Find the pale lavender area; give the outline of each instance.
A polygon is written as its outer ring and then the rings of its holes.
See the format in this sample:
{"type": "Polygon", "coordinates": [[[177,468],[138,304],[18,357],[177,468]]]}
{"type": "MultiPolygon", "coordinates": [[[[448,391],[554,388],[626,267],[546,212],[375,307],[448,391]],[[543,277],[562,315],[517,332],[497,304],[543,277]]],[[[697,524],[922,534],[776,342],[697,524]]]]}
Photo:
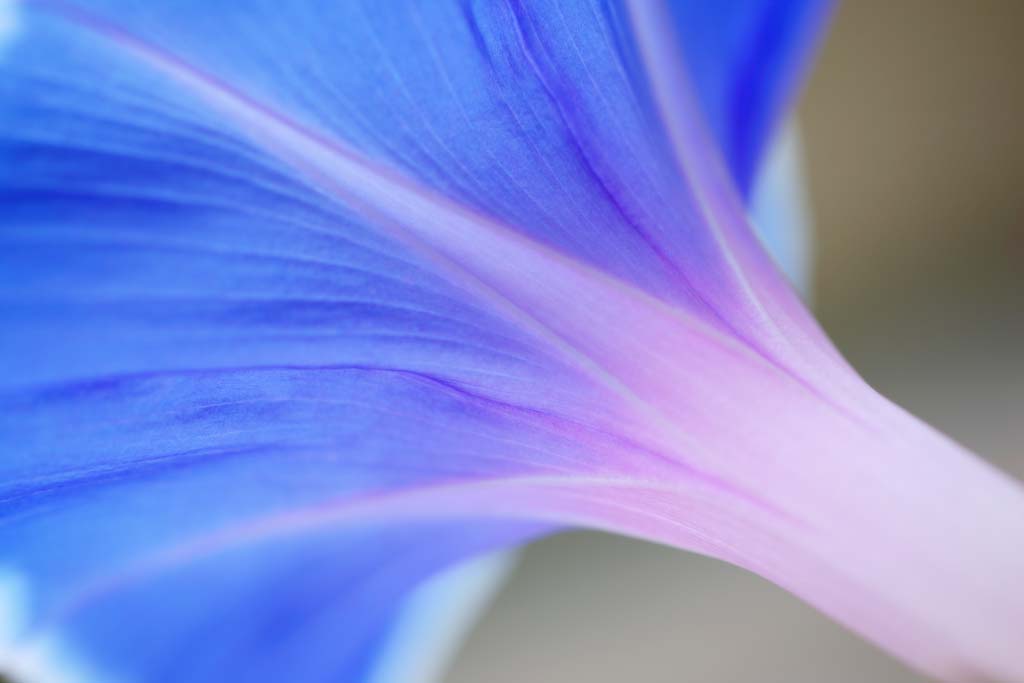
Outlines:
{"type": "MultiPolygon", "coordinates": [[[[1021,17],[1017,3],[845,3],[801,112],[816,220],[816,311],[843,351],[874,386],[1018,478],[1024,478],[1024,314],[1019,263],[1024,251],[1020,221],[1024,208],[1013,181],[1024,169],[1018,125],[1024,102],[1017,66],[1022,58],[1016,33],[1021,17]],[[872,36],[872,50],[863,50],[867,35],[872,36]]],[[[919,683],[926,680],[760,579],[726,565],[661,547],[594,534],[579,534],[551,539],[527,549],[523,564],[463,652],[446,681],[458,683],[555,679],[599,683],[638,680],[652,683],[757,681],[761,683],[919,683]]]]}

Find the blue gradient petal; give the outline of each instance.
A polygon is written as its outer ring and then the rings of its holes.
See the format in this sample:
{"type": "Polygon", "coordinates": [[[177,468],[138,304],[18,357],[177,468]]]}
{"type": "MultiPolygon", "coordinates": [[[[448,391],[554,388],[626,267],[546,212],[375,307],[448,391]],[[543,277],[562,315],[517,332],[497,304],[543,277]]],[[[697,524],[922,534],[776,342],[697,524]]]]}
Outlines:
{"type": "MultiPolygon", "coordinates": [[[[1,564],[24,579],[33,598],[23,647],[42,634],[56,634],[100,681],[362,680],[379,667],[410,590],[449,564],[559,528],[547,519],[472,518],[433,502],[432,491],[477,487],[495,480],[601,476],[633,457],[594,381],[433,264],[264,144],[260,130],[243,130],[171,71],[246,97],[251,110],[333,141],[509,226],[538,243],[614,275],[717,325],[743,326],[745,318],[722,322],[707,301],[735,296],[720,276],[729,267],[665,141],[623,9],[603,3],[142,2],[100,0],[83,11],[66,2],[29,2],[19,6],[0,74],[0,429],[1,564]],[[426,499],[434,521],[406,502],[426,499]]],[[[745,33],[704,15],[700,22],[679,21],[683,45],[721,25],[731,38],[703,43],[692,74],[713,130],[724,140],[738,139],[720,93],[755,92],[758,121],[771,119],[789,82],[777,69],[753,91],[745,33]]],[[[751,136],[723,148],[742,186],[772,126],[759,122],[751,136]]],[[[771,32],[772,65],[802,53],[804,41],[771,32]]]]}

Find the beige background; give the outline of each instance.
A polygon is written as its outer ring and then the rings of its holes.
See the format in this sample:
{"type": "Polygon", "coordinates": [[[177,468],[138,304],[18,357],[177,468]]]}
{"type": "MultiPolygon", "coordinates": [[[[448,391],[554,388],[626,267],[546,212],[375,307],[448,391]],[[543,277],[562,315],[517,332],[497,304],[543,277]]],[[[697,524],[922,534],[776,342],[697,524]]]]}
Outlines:
{"type": "MultiPolygon", "coordinates": [[[[1024,200],[1020,187],[1024,179],[1024,39],[1024,3],[1017,0],[849,0],[841,7],[801,106],[817,235],[816,309],[826,328],[868,380],[896,400],[971,447],[1024,477],[1024,200]]],[[[597,534],[576,533],[549,539],[527,549],[517,570],[454,664],[448,683],[615,682],[902,683],[921,679],[766,582],[722,564],[669,549],[597,534]]]]}

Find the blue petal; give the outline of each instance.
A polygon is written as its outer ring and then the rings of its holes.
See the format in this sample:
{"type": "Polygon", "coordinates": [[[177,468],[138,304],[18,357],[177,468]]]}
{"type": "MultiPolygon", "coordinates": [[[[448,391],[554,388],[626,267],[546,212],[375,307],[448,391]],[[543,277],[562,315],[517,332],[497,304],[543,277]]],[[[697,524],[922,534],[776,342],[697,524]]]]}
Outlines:
{"type": "Polygon", "coordinates": [[[191,92],[128,49],[135,40],[381,162],[547,245],[703,313],[721,254],[701,223],[661,137],[622,11],[586,3],[331,3],[168,3],[93,2],[87,14],[55,2],[23,6],[0,80],[2,231],[0,235],[0,428],[4,563],[28,579],[36,601],[26,634],[57,630],[84,652],[100,680],[361,680],[388,636],[405,596],[426,576],[454,561],[550,531],[552,524],[502,520],[413,524],[392,510],[365,517],[361,501],[501,478],[601,473],[620,444],[590,383],[541,344],[352,209],[324,193],[191,92]],[[291,530],[296,511],[318,520],[350,505],[357,511],[335,523],[291,530]],[[286,529],[239,545],[253,530],[286,529]]]}
{"type": "Polygon", "coordinates": [[[751,192],[764,153],[798,86],[808,63],[808,53],[812,50],[831,9],[830,0],[731,0],[727,2],[695,2],[688,0],[671,0],[670,5],[697,94],[739,187],[744,194],[751,192]]]}

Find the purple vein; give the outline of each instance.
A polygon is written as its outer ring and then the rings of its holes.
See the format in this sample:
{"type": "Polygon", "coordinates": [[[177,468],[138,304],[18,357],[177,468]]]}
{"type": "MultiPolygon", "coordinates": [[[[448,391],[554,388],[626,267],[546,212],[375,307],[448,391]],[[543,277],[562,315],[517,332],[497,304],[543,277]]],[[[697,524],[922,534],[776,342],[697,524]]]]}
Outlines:
{"type": "MultiPolygon", "coordinates": [[[[581,284],[616,311],[639,311],[649,319],[672,323],[671,329],[687,343],[703,344],[728,357],[741,359],[788,383],[807,388],[796,376],[766,360],[759,352],[719,331],[694,316],[661,301],[624,282],[526,238],[506,226],[439,195],[355,153],[333,139],[303,127],[181,59],[95,16],[56,0],[27,0],[28,4],[54,12],[68,22],[118,47],[121,51],[176,82],[239,127],[251,139],[286,164],[299,171],[310,185],[329,199],[349,204],[388,234],[429,259],[440,271],[543,341],[580,370],[652,420],[652,424],[672,436],[682,453],[704,450],[661,407],[638,394],[620,372],[572,339],[571,330],[553,323],[515,300],[515,294],[534,297],[544,304],[560,303],[546,282],[531,282],[531,277],[510,278],[509,263],[517,264],[516,272],[553,274],[550,280],[581,284]]],[[[617,485],[648,487],[646,483],[617,480],[617,485]]],[[[291,522],[260,521],[274,529],[291,522]]],[[[581,479],[572,476],[564,483],[578,485],[581,479]]],[[[705,476],[694,470],[690,475],[705,476]]]]}
{"type": "MultiPolygon", "coordinates": [[[[768,311],[737,259],[723,226],[728,225],[733,216],[720,205],[716,207],[713,190],[704,179],[710,174],[717,176],[722,172],[720,158],[704,159],[695,151],[694,141],[710,137],[706,130],[692,130],[701,126],[688,78],[684,70],[683,62],[670,30],[664,27],[672,22],[667,15],[668,10],[661,3],[644,0],[628,0],[627,5],[630,22],[676,162],[682,174],[693,186],[695,198],[704,215],[709,231],[717,244],[736,285],[754,308],[751,312],[768,332],[782,336],[774,319],[768,311]]],[[[729,206],[733,214],[742,212],[742,208],[729,206]]]]}
{"type": "Polygon", "coordinates": [[[637,395],[616,373],[572,343],[557,328],[514,300],[514,294],[503,292],[495,281],[496,263],[501,258],[565,276],[565,281],[583,282],[614,300],[624,301],[642,311],[682,323],[688,335],[788,376],[784,370],[765,363],[760,354],[693,316],[613,277],[535,242],[496,221],[437,194],[361,156],[332,139],[305,128],[171,54],[87,12],[57,0],[25,0],[28,4],[49,10],[77,26],[107,40],[145,64],[179,83],[240,127],[253,141],[301,172],[310,184],[329,199],[352,205],[385,232],[429,258],[441,270],[556,349],[574,365],[648,414],[657,407],[637,395]],[[482,249],[474,249],[470,241],[491,246],[499,259],[481,258],[467,266],[467,262],[482,249]]]}
{"type": "Polygon", "coordinates": [[[758,331],[756,338],[733,325],[729,325],[747,345],[797,378],[816,377],[822,380],[818,385],[830,387],[828,393],[804,383],[807,388],[834,406],[861,392],[861,381],[820,329],[755,237],[746,218],[746,210],[718,152],[708,141],[712,137],[695,98],[682,54],[671,26],[672,21],[665,3],[645,0],[626,0],[629,21],[677,167],[690,184],[698,207],[741,296],[737,302],[751,316],[758,331]],[[773,297],[765,298],[759,292],[769,288],[773,297]]]}
{"type": "MultiPolygon", "coordinates": [[[[58,605],[45,620],[51,625],[65,621],[110,593],[151,576],[229,549],[269,542],[276,539],[364,522],[394,523],[409,519],[438,521],[463,518],[469,512],[476,518],[509,519],[546,523],[558,526],[577,524],[629,535],[638,533],[630,523],[601,520],[591,513],[570,511],[565,502],[574,498],[589,501],[610,509],[617,509],[681,529],[698,541],[703,553],[736,562],[745,554],[721,540],[704,535],[696,521],[662,514],[656,510],[631,506],[602,492],[623,489],[676,496],[684,489],[721,494],[722,483],[695,474],[682,485],[617,476],[537,475],[448,481],[344,498],[253,518],[178,542],[142,557],[114,572],[103,574],[81,586],[58,605]],[[524,500],[545,490],[557,495],[542,495],[547,505],[523,505],[524,500]],[[558,491],[570,497],[558,498],[558,491]]],[[[741,492],[737,496],[746,509],[743,514],[774,513],[787,524],[807,525],[741,492]]]]}
{"type": "MultiPolygon", "coordinates": [[[[576,325],[588,323],[587,312],[565,310],[587,304],[559,300],[550,283],[579,286],[579,293],[586,293],[601,306],[657,324],[680,343],[704,346],[725,357],[724,362],[749,364],[801,390],[822,397],[805,379],[766,357],[760,350],[727,335],[711,325],[612,276],[529,239],[497,221],[435,193],[363,157],[337,141],[302,126],[232,88],[219,79],[108,22],[58,0],[27,0],[28,4],[52,11],[67,21],[107,41],[187,89],[241,128],[253,141],[301,173],[310,185],[329,199],[351,205],[384,232],[429,260],[441,273],[474,294],[545,344],[600,386],[608,389],[678,445],[681,453],[700,454],[706,450],[671,417],[671,409],[643,396],[615,364],[588,349],[569,323],[535,313],[514,298],[518,295],[577,316],[576,325]],[[544,282],[535,281],[537,272],[549,275],[544,282]]],[[[647,353],[652,361],[671,367],[676,361],[629,339],[636,351],[647,353]]],[[[838,413],[864,426],[862,421],[840,405],[827,401],[838,413]]]]}

